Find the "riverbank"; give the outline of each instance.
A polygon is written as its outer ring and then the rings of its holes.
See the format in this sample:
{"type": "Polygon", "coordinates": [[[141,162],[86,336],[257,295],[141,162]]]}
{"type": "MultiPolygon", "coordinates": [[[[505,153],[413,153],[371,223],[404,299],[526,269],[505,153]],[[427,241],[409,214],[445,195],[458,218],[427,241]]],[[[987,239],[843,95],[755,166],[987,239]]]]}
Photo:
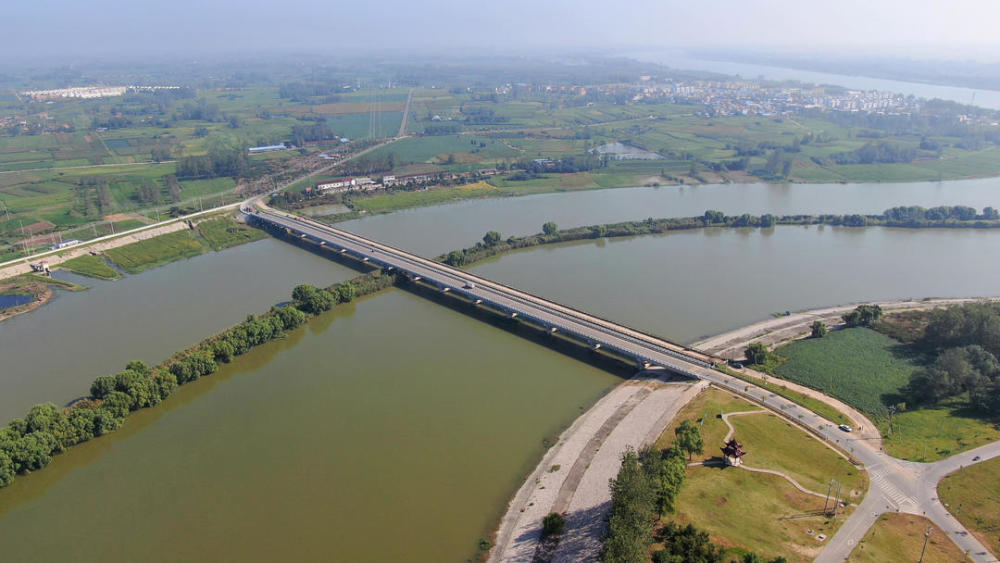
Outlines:
{"type": "Polygon", "coordinates": [[[54,293],[54,289],[60,289],[70,291],[83,291],[84,287],[74,283],[34,274],[24,274],[9,279],[5,282],[0,282],[0,295],[23,295],[30,296],[31,301],[21,305],[17,305],[0,309],[0,322],[18,315],[30,312],[43,305],[51,299],[54,293]]]}

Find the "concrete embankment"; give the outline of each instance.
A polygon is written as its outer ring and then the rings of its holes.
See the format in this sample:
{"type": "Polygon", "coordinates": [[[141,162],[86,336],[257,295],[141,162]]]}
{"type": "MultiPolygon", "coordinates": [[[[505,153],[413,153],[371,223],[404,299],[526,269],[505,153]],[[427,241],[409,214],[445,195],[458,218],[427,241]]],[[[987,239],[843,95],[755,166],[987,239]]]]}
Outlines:
{"type": "Polygon", "coordinates": [[[707,382],[674,379],[662,372],[648,372],[619,385],[574,422],[560,437],[558,443],[549,450],[512,500],[501,523],[491,561],[531,562],[540,543],[542,519],[550,512],[566,513],[567,529],[552,559],[559,561],[594,560],[598,555],[605,516],[610,504],[608,481],[617,474],[622,454],[628,446],[639,448],[655,440],[682,407],[707,386],[707,382]]]}

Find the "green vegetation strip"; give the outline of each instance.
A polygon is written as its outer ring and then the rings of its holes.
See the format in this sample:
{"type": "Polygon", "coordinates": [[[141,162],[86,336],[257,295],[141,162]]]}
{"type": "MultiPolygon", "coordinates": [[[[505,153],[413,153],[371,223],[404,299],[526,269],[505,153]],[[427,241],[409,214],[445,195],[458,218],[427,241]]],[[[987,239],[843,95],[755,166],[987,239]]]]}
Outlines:
{"type": "Polygon", "coordinates": [[[104,257],[92,255],[84,255],[60,263],[58,267],[66,269],[75,273],[100,279],[108,280],[121,279],[121,274],[108,264],[104,257]]]}
{"type": "MultiPolygon", "coordinates": [[[[233,246],[262,239],[268,236],[264,232],[237,222],[230,216],[201,221],[192,229],[177,231],[109,250],[104,253],[110,262],[129,274],[136,274],[151,268],[185,258],[189,258],[212,250],[217,251],[233,246]]],[[[99,258],[92,256],[83,256],[66,261],[59,265],[78,273],[104,279],[115,279],[121,276],[99,258]]]]}
{"type": "Polygon", "coordinates": [[[724,366],[717,366],[718,370],[739,379],[768,390],[818,414],[829,420],[839,424],[849,422],[848,417],[838,410],[826,403],[798,392],[791,390],[777,382],[755,377],[736,371],[724,366]]]}
{"type": "Polygon", "coordinates": [[[500,232],[488,231],[482,241],[474,246],[441,255],[436,259],[454,266],[470,265],[480,261],[512,251],[536,246],[590,239],[636,236],[711,227],[740,228],[756,227],[769,228],[778,225],[826,225],[856,227],[881,226],[908,228],[925,227],[946,228],[1000,228],[1000,220],[981,218],[994,213],[987,208],[983,215],[973,215],[972,219],[964,220],[950,219],[914,223],[907,221],[885,219],[893,214],[893,210],[887,210],[884,215],[829,215],[757,216],[746,214],[735,216],[726,216],[722,212],[710,210],[697,217],[648,219],[644,220],[586,226],[562,229],[553,223],[545,223],[542,233],[521,237],[511,236],[505,240],[500,232]]]}
{"type": "Polygon", "coordinates": [[[370,295],[392,286],[396,277],[378,270],[354,278],[326,289],[319,289],[305,285],[296,287],[293,293],[293,305],[277,306],[261,316],[250,315],[246,321],[215,335],[151,368],[141,361],[130,362],[119,374],[98,377],[91,386],[89,397],[63,410],[50,403],[33,406],[23,419],[15,419],[0,431],[0,488],[9,485],[18,474],[26,474],[46,467],[55,455],[70,447],[116,430],[122,426],[130,412],[158,404],[167,398],[176,387],[214,373],[219,366],[259,345],[280,337],[305,322],[309,316],[323,313],[338,303],[353,300],[356,296],[370,295]]]}

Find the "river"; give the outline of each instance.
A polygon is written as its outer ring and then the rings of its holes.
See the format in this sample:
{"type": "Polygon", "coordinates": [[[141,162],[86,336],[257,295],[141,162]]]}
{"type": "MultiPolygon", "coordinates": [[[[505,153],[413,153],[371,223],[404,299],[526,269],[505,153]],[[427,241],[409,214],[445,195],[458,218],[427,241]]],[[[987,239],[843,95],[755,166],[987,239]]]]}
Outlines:
{"type": "Polygon", "coordinates": [[[498,230],[505,236],[540,233],[544,222],[553,221],[563,228],[647,218],[700,216],[710,208],[730,214],[844,214],[851,213],[880,214],[887,208],[904,205],[936,206],[945,205],[967,205],[980,209],[987,206],[1000,207],[1000,178],[938,182],[858,184],[734,184],[615,189],[554,193],[526,197],[468,200],[445,205],[417,208],[340,223],[338,227],[430,257],[478,242],[487,230],[498,230]]]}
{"type": "MultiPolygon", "coordinates": [[[[613,375],[406,292],[395,289],[322,316],[286,338],[253,350],[216,374],[185,387],[164,404],[135,414],[121,431],[59,455],[51,467],[0,491],[0,540],[5,560],[421,560],[460,561],[473,555],[477,539],[487,533],[549,438],[619,380],[613,375]]],[[[546,247],[512,254],[475,267],[475,271],[595,313],[684,342],[767,317],[771,312],[869,299],[998,293],[1000,269],[990,258],[1000,243],[997,230],[918,230],[780,227],[773,229],[708,230],[546,247]]],[[[3,398],[18,415],[39,399],[64,400],[85,391],[84,369],[113,371],[135,357],[153,361],[285,298],[298,282],[331,283],[353,276],[351,271],[281,241],[267,240],[179,262],[115,282],[93,282],[88,292],[61,295],[53,303],[0,326],[3,398]],[[108,335],[121,339],[142,332],[128,348],[108,335]]],[[[368,218],[346,224],[352,230],[429,255],[473,243],[489,228],[515,234],[535,233],[547,219],[565,226],[657,216],[686,216],[713,208],[735,213],[877,212],[894,205],[990,204],[997,180],[926,184],[735,186],[613,190],[472,201],[368,218]]]]}

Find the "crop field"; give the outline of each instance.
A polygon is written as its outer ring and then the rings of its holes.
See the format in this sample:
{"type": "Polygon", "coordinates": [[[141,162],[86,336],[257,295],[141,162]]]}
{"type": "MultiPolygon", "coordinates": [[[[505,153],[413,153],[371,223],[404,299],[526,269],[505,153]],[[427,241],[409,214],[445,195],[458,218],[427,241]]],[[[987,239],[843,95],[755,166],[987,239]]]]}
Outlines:
{"type": "Polygon", "coordinates": [[[875,417],[885,417],[888,413],[888,406],[897,403],[900,389],[908,383],[910,374],[920,366],[920,358],[912,349],[878,332],[864,328],[851,328],[831,332],[822,338],[798,341],[778,349],[778,353],[788,359],[775,371],[779,376],[830,394],[875,417]]]}
{"type": "MultiPolygon", "coordinates": [[[[368,113],[356,113],[358,114],[334,115],[327,117],[327,122],[332,130],[338,135],[352,139],[368,138],[370,117],[368,113]]],[[[383,138],[393,137],[397,134],[402,118],[401,109],[397,111],[384,111],[376,114],[380,124],[383,138]]]]}

